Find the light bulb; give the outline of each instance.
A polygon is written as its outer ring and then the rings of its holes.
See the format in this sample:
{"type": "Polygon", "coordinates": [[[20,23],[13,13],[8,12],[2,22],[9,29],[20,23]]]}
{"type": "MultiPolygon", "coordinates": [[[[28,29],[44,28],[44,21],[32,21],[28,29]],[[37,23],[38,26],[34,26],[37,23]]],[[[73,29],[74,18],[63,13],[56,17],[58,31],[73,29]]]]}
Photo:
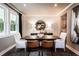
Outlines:
{"type": "Polygon", "coordinates": [[[22,5],[25,7],[26,5],[27,4],[22,5]]]}
{"type": "Polygon", "coordinates": [[[57,7],[59,5],[55,3],[54,6],[57,7]]]}

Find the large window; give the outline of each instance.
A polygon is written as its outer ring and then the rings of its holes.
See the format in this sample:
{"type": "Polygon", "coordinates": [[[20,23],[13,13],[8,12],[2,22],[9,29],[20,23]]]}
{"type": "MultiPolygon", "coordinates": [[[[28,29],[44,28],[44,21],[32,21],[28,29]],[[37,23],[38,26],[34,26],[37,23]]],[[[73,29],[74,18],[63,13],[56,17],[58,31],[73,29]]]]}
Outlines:
{"type": "Polygon", "coordinates": [[[10,31],[16,31],[17,21],[17,15],[12,13],[10,13],[10,31]]]}
{"type": "Polygon", "coordinates": [[[1,6],[0,8],[0,32],[3,32],[4,30],[4,10],[1,6]]]}
{"type": "Polygon", "coordinates": [[[17,17],[19,17],[18,13],[4,4],[0,4],[0,37],[5,37],[7,35],[13,34],[19,31],[19,18],[17,17]]]}

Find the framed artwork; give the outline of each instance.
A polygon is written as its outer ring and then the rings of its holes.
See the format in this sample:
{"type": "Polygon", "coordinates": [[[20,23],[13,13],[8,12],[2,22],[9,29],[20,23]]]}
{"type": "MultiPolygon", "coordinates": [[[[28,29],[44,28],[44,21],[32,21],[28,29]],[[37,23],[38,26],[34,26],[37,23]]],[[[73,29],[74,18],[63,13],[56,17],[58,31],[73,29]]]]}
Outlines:
{"type": "Polygon", "coordinates": [[[72,13],[71,26],[71,39],[73,43],[75,43],[79,44],[79,5],[75,7],[72,9],[72,13]]]}

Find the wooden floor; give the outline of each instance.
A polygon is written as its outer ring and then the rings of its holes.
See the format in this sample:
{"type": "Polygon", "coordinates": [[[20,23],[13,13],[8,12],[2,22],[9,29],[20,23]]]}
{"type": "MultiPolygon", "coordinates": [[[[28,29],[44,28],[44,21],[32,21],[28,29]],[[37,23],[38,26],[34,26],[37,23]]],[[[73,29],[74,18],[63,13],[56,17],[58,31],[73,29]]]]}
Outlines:
{"type": "Polygon", "coordinates": [[[71,46],[72,48],[78,51],[79,51],[79,44],[74,43],[73,44],[71,40],[68,40],[67,43],[67,45],[71,46]]]}
{"type": "Polygon", "coordinates": [[[33,49],[27,50],[27,52],[24,51],[24,49],[20,49],[16,51],[18,52],[15,52],[15,48],[12,49],[12,50],[3,55],[4,56],[77,56],[77,55],[68,49],[66,47],[66,51],[64,53],[63,49],[57,49],[57,52],[56,52],[51,49],[41,49],[43,50],[37,49],[33,49]]]}

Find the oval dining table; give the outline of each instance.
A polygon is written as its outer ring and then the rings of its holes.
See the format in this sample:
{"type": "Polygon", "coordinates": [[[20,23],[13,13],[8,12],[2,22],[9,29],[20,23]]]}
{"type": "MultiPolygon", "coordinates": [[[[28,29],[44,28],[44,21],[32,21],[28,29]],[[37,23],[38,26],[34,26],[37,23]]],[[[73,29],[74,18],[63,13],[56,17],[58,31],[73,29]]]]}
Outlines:
{"type": "Polygon", "coordinates": [[[41,54],[40,53],[42,53],[43,56],[43,52],[41,47],[40,46],[41,46],[41,42],[44,40],[52,40],[54,42],[52,42],[54,47],[53,51],[55,48],[55,44],[54,40],[59,39],[61,39],[57,36],[53,36],[50,38],[45,37],[41,38],[36,37],[38,38],[33,38],[30,36],[27,36],[23,37],[23,38],[28,41],[29,40],[38,40],[39,44],[40,50],[39,51],[39,57],[41,54]]]}

